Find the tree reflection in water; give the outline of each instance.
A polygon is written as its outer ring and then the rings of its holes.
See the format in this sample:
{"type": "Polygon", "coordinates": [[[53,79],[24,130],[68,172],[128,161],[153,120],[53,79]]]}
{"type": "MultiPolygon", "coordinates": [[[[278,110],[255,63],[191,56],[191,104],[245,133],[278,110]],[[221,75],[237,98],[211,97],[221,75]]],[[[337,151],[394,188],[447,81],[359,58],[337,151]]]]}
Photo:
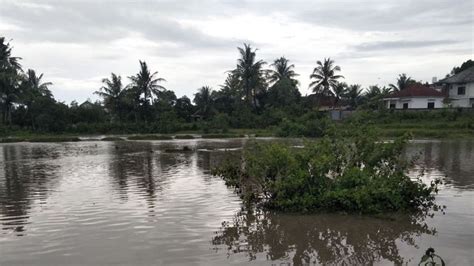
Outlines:
{"type": "Polygon", "coordinates": [[[377,218],[364,216],[329,214],[306,215],[282,214],[266,211],[248,211],[242,210],[234,218],[232,222],[223,222],[222,227],[211,241],[213,245],[226,245],[228,257],[235,253],[245,253],[251,260],[255,260],[260,253],[266,255],[268,260],[279,260],[290,261],[296,265],[318,263],[322,264],[353,265],[367,265],[382,260],[388,260],[398,265],[406,262],[399,253],[397,242],[402,242],[411,247],[416,248],[415,237],[424,234],[435,234],[437,230],[428,227],[424,220],[426,214],[410,215],[399,215],[388,218],[377,218]]]}
{"type": "Polygon", "coordinates": [[[0,235],[12,230],[18,236],[23,236],[26,230],[26,226],[29,222],[29,216],[30,210],[33,206],[35,201],[40,204],[46,201],[49,195],[59,183],[59,179],[57,173],[59,166],[53,162],[59,157],[58,153],[52,149],[41,145],[5,145],[0,148],[0,225],[2,230],[7,232],[0,232],[0,235]]]}

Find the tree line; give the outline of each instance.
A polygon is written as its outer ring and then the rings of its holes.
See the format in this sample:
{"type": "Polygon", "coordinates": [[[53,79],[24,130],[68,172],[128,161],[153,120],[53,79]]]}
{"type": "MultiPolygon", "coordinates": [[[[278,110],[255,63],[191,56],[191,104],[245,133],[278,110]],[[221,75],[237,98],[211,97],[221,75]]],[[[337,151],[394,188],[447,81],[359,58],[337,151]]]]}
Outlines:
{"type": "Polygon", "coordinates": [[[74,101],[68,104],[56,100],[49,89],[52,83],[43,81],[43,74],[39,74],[31,69],[23,70],[20,57],[13,56],[11,44],[0,36],[0,104],[2,115],[1,122],[4,127],[46,132],[62,132],[67,131],[96,133],[123,132],[171,132],[179,130],[224,130],[228,128],[261,128],[278,125],[284,120],[300,117],[315,111],[320,104],[319,99],[325,97],[331,99],[331,104],[337,106],[343,103],[351,108],[379,109],[384,108],[381,99],[391,92],[404,89],[411,83],[417,82],[405,74],[399,75],[397,82],[386,87],[374,85],[364,90],[357,84],[345,84],[340,67],[330,58],[318,61],[310,76],[311,80],[310,87],[313,93],[305,97],[300,94],[298,76],[291,61],[284,57],[277,58],[271,64],[257,58],[257,50],[246,44],[238,48],[238,58],[235,68],[229,71],[223,84],[217,90],[205,85],[198,89],[192,100],[186,96],[178,97],[164,86],[166,80],[150,69],[145,61],[139,61],[139,69],[136,74],[124,78],[114,73],[102,80],[102,85],[95,93],[102,100],[94,102],[87,101],[81,104],[74,101]]]}

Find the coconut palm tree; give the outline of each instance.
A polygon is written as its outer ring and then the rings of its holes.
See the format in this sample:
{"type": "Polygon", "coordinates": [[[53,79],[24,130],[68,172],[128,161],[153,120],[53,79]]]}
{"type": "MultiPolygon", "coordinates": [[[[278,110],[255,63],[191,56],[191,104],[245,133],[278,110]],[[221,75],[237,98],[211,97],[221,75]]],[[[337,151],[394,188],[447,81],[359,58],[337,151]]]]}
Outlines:
{"type": "Polygon", "coordinates": [[[160,90],[166,90],[163,86],[157,84],[166,80],[165,79],[156,77],[158,72],[151,73],[147,66],[146,62],[139,61],[140,65],[140,71],[134,76],[128,77],[131,81],[130,88],[134,91],[136,100],[140,102],[145,105],[149,105],[149,99],[153,100],[153,95],[157,96],[160,90]]]}
{"type": "Polygon", "coordinates": [[[402,75],[401,73],[397,79],[397,83],[396,85],[392,84],[389,84],[389,87],[394,91],[400,91],[405,89],[411,84],[415,83],[417,81],[415,81],[410,77],[408,77],[404,72],[402,75]]]}
{"type": "Polygon", "coordinates": [[[365,94],[365,98],[366,97],[369,99],[375,98],[379,98],[388,95],[391,91],[392,93],[392,88],[383,86],[382,88],[377,85],[373,85],[371,86],[370,86],[365,94]]]}
{"type": "Polygon", "coordinates": [[[111,73],[111,78],[106,78],[102,79],[103,86],[97,91],[93,93],[96,94],[103,98],[105,107],[110,110],[113,116],[117,116],[120,121],[122,117],[121,116],[125,97],[127,92],[122,85],[121,76],[114,74],[116,73],[111,73]]]}
{"type": "Polygon", "coordinates": [[[225,94],[234,99],[243,99],[241,98],[245,96],[242,93],[241,85],[242,85],[240,80],[239,77],[232,72],[230,72],[225,80],[223,85],[220,85],[221,91],[225,94]]]}
{"type": "Polygon", "coordinates": [[[236,69],[231,72],[238,77],[241,81],[242,88],[247,102],[255,107],[257,106],[256,96],[260,91],[264,89],[265,83],[263,76],[264,72],[262,68],[266,63],[261,60],[256,61],[256,50],[252,50],[251,46],[248,44],[244,44],[244,48],[238,47],[241,58],[239,57],[236,69]]]}
{"type": "Polygon", "coordinates": [[[20,88],[20,102],[26,106],[26,112],[24,113],[24,117],[30,116],[31,121],[31,125],[34,130],[35,125],[33,115],[30,111],[34,103],[40,99],[38,98],[44,97],[52,99],[54,97],[48,87],[53,84],[50,82],[42,82],[43,74],[37,76],[35,71],[29,68],[25,75],[23,75],[19,88],[20,88]]]}
{"type": "Polygon", "coordinates": [[[6,42],[4,37],[0,37],[0,104],[2,108],[3,115],[1,120],[5,123],[11,123],[11,113],[14,102],[19,101],[20,96],[21,92],[19,88],[21,77],[20,73],[22,72],[21,65],[18,61],[22,58],[17,57],[13,57],[11,53],[12,49],[10,43],[6,42]]]}
{"type": "Polygon", "coordinates": [[[196,104],[199,113],[205,117],[207,119],[210,115],[212,110],[213,100],[211,94],[212,96],[212,88],[208,86],[202,86],[195,95],[193,102],[196,104]]]}
{"type": "Polygon", "coordinates": [[[362,90],[361,85],[357,84],[354,84],[347,87],[346,97],[349,101],[349,103],[352,108],[356,108],[358,105],[360,101],[362,94],[362,90]]]}
{"type": "Polygon", "coordinates": [[[165,79],[157,77],[158,72],[151,73],[145,61],[139,61],[140,65],[140,71],[134,76],[129,77],[131,84],[127,88],[129,94],[134,106],[134,111],[135,121],[138,122],[140,112],[142,116],[147,122],[147,118],[150,118],[151,113],[148,109],[154,96],[158,97],[160,91],[164,91],[166,89],[164,87],[158,84],[159,83],[165,81],[165,79]]]}
{"type": "Polygon", "coordinates": [[[380,87],[377,85],[373,85],[368,87],[368,89],[364,95],[365,100],[366,99],[367,103],[367,107],[371,109],[380,109],[384,108],[383,98],[390,94],[393,90],[389,87],[380,87]]]}
{"type": "Polygon", "coordinates": [[[292,84],[293,84],[295,88],[297,86],[299,82],[294,78],[298,76],[299,76],[294,70],[294,64],[289,64],[289,60],[284,57],[281,57],[277,59],[271,65],[274,69],[268,71],[268,75],[267,79],[269,84],[273,85],[278,82],[284,79],[290,80],[292,84]]]}
{"type": "Polygon", "coordinates": [[[43,74],[43,73],[38,76],[37,76],[35,71],[32,69],[28,69],[28,70],[24,78],[24,80],[22,84],[23,89],[28,91],[28,92],[34,96],[52,97],[52,94],[48,87],[52,85],[52,83],[50,82],[42,82],[43,74]]]}
{"type": "Polygon", "coordinates": [[[19,71],[21,71],[21,64],[19,63],[20,57],[13,57],[11,54],[12,48],[8,42],[5,42],[5,38],[4,37],[0,37],[0,70],[3,70],[7,68],[13,68],[19,71]]]}
{"type": "Polygon", "coordinates": [[[336,99],[335,98],[336,103],[345,96],[347,92],[348,86],[345,82],[337,82],[333,89],[333,93],[336,99]]]}
{"type": "Polygon", "coordinates": [[[331,93],[331,89],[335,88],[340,78],[345,78],[341,75],[335,74],[340,71],[340,66],[334,66],[334,61],[329,58],[325,58],[322,62],[317,60],[317,67],[314,68],[313,72],[310,76],[310,79],[315,79],[310,83],[309,88],[313,90],[313,92],[327,95],[331,93]]]}

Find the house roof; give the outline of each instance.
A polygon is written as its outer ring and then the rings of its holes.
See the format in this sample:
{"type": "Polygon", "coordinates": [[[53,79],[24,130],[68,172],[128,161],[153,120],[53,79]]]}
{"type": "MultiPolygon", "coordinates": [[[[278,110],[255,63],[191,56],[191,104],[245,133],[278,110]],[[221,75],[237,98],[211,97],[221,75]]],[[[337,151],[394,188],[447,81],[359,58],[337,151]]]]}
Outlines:
{"type": "Polygon", "coordinates": [[[450,84],[455,83],[463,83],[474,82],[474,66],[464,70],[459,73],[447,78],[441,80],[437,83],[446,83],[450,84]]]}
{"type": "Polygon", "coordinates": [[[400,91],[395,92],[387,96],[389,97],[386,98],[393,98],[414,97],[445,97],[446,95],[436,90],[421,84],[413,84],[404,89],[400,91]]]}

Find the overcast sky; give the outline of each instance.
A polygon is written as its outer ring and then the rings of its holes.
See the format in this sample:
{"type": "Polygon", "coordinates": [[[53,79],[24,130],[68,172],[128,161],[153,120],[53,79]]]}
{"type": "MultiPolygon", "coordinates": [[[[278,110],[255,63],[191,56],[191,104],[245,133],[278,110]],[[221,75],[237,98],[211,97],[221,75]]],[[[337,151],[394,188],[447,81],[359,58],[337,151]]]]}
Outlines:
{"type": "Polygon", "coordinates": [[[168,81],[163,84],[167,89],[174,90],[178,97],[185,94],[191,97],[200,86],[209,85],[217,89],[224,80],[227,72],[235,67],[238,52],[236,48],[246,42],[258,49],[257,58],[270,62],[283,55],[294,63],[301,83],[300,91],[304,94],[308,93],[309,76],[317,61],[331,56],[341,68],[347,83],[356,83],[365,86],[375,84],[384,85],[395,82],[398,73],[406,73],[417,80],[430,81],[434,76],[443,77],[455,66],[472,57],[474,33],[473,18],[473,0],[429,0],[323,1],[200,1],[78,0],[44,1],[0,0],[0,36],[5,36],[14,47],[14,55],[22,57],[22,63],[25,69],[32,68],[45,75],[45,80],[55,83],[51,88],[57,99],[64,101],[97,99],[92,93],[101,86],[100,81],[112,72],[122,75],[124,80],[138,71],[139,65],[138,60],[145,60],[151,68],[168,81]]]}

